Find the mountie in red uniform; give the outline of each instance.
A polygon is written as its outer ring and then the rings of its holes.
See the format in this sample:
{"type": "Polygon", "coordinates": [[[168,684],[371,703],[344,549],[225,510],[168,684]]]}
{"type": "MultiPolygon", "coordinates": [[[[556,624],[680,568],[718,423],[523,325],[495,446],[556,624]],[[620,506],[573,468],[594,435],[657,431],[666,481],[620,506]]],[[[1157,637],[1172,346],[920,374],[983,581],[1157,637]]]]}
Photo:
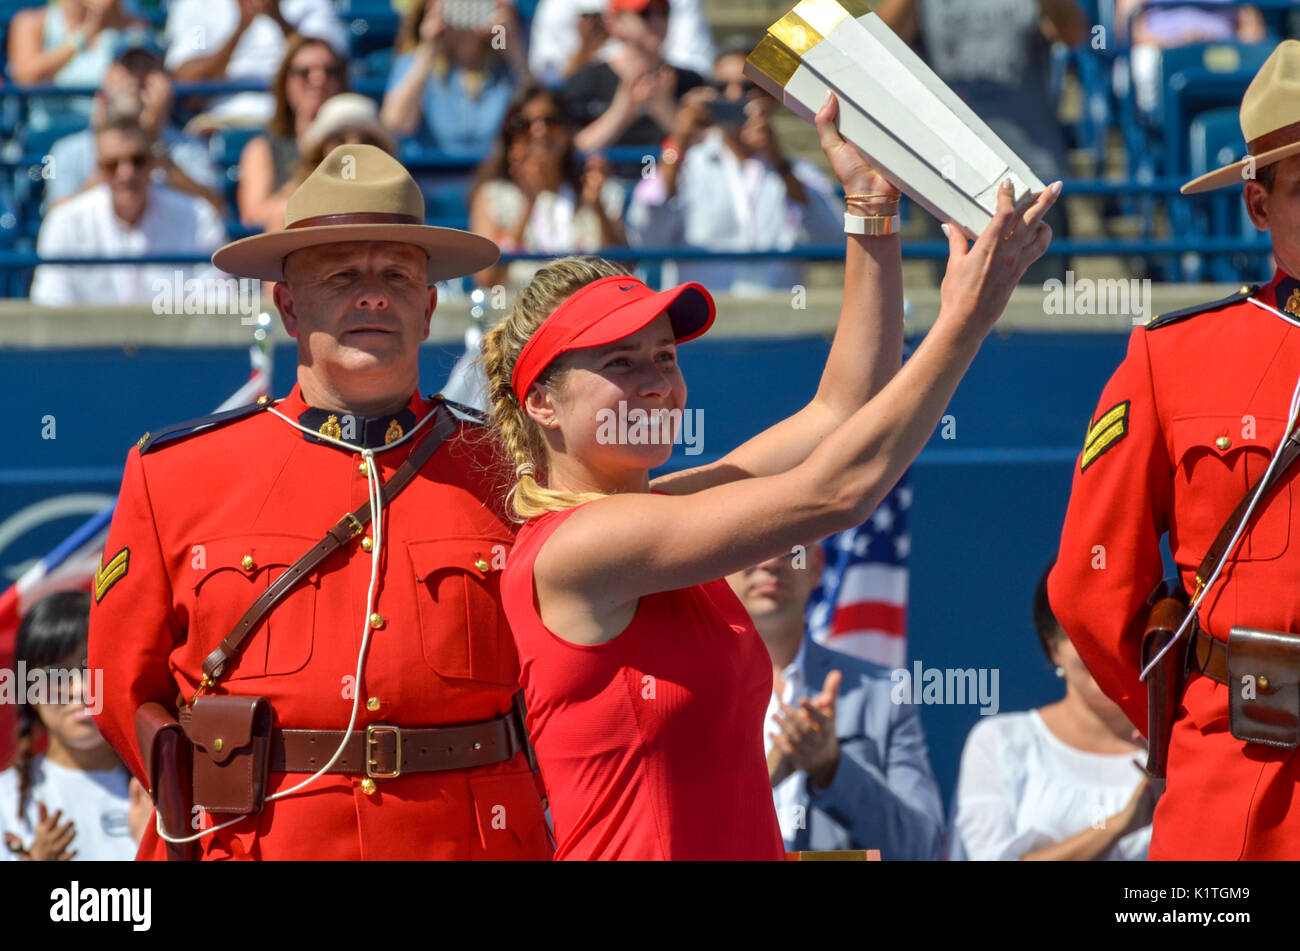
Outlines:
{"type": "MultiPolygon", "coordinates": [[[[306,406],[297,387],[284,400],[190,432],[146,439],[128,455],[120,496],[96,582],[90,629],[90,665],[104,670],[104,707],[96,722],[136,776],[147,782],[133,727],[134,711],[148,700],[174,708],[178,692],[190,698],[200,685],[202,662],[257,597],[344,515],[368,501],[368,478],[361,453],[327,444],[275,415],[373,451],[384,483],[430,432],[419,425],[435,407],[416,393],[403,411],[381,418],[342,417],[306,406]]],[[[514,530],[493,498],[501,486],[476,421],[463,419],[405,490],[383,508],[380,544],[374,545],[374,522],[295,586],[250,635],[213,692],[270,698],[276,730],[344,730],[359,695],[358,732],[378,723],[406,729],[456,726],[510,715],[519,673],[514,643],[500,607],[498,580],[514,530]],[[354,681],[366,621],[372,630],[361,683],[354,681]],[[381,558],[373,615],[366,612],[374,557],[381,558]]],[[[524,751],[503,761],[465,768],[402,772],[394,779],[335,771],[198,841],[201,857],[272,859],[549,859],[552,851],[538,786],[524,751]]],[[[269,795],[304,781],[312,772],[277,771],[273,764],[267,791],[269,795]]],[[[163,859],[166,846],[150,824],[138,857],[163,859]]],[[[166,829],[172,838],[192,834],[192,829],[166,829]]],[[[407,748],[405,756],[436,752],[407,748]]]]}
{"type": "MultiPolygon", "coordinates": [[[[1132,333],[1126,358],[1105,387],[1075,473],[1059,556],[1048,586],[1053,611],[1101,688],[1146,733],[1146,684],[1139,680],[1141,643],[1146,619],[1144,601],[1162,577],[1161,538],[1166,531],[1185,591],[1196,591],[1195,571],[1229,516],[1264,472],[1283,439],[1300,364],[1300,282],[1280,271],[1271,283],[1208,306],[1161,317],[1132,333]],[[1251,301],[1277,308],[1285,318],[1251,301]]],[[[1229,725],[1229,687],[1195,670],[1190,675],[1170,741],[1167,788],[1155,809],[1151,859],[1292,859],[1300,857],[1300,759],[1294,750],[1235,739],[1229,725]]],[[[1225,645],[1235,625],[1300,636],[1300,504],[1293,467],[1264,500],[1197,613],[1201,629],[1225,645]]]]}

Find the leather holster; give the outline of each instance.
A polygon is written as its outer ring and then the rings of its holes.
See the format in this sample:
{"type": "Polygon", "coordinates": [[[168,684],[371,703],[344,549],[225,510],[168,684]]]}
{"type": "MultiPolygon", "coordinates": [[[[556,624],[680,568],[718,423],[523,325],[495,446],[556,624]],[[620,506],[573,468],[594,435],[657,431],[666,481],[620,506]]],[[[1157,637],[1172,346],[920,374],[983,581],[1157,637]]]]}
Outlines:
{"type": "Polygon", "coordinates": [[[1300,636],[1244,627],[1233,627],[1230,632],[1227,655],[1230,729],[1233,736],[1240,740],[1285,748],[1294,748],[1300,745],[1300,636]]]}
{"type": "MultiPolygon", "coordinates": [[[[1172,731],[1184,690],[1188,666],[1190,638],[1168,650],[1147,680],[1148,748],[1146,771],[1153,781],[1163,784],[1167,774],[1168,754],[1172,731]]],[[[1165,580],[1160,583],[1147,599],[1148,617],[1142,644],[1142,666],[1146,666],[1172,638],[1181,625],[1188,611],[1188,601],[1178,581],[1165,580]]]]}
{"type": "MultiPolygon", "coordinates": [[[[182,837],[189,834],[192,803],[191,779],[192,757],[191,747],[176,716],[159,702],[147,702],[137,709],[134,722],[137,741],[146,772],[149,793],[154,803],[163,828],[171,837],[182,837]]],[[[168,861],[190,861],[196,857],[197,847],[195,842],[180,844],[165,842],[168,861]]]]}
{"type": "Polygon", "coordinates": [[[263,697],[206,695],[197,697],[181,714],[181,721],[193,746],[193,787],[195,804],[212,813],[247,815],[260,811],[265,797],[268,777],[272,715],[269,700],[263,697]]]}

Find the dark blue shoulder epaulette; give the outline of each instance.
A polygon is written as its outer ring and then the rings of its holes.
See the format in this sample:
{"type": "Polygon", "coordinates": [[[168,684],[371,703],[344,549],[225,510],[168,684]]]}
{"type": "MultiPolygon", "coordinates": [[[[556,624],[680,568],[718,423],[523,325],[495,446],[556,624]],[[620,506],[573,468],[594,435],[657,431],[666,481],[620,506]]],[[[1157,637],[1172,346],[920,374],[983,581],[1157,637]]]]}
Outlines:
{"type": "Polygon", "coordinates": [[[160,446],[191,435],[206,431],[211,428],[248,417],[272,405],[272,401],[263,397],[256,402],[202,417],[170,425],[158,430],[145,433],[137,443],[141,455],[146,453],[160,446]]]}
{"type": "Polygon", "coordinates": [[[444,403],[453,413],[458,418],[481,425],[485,425],[487,421],[487,416],[485,412],[468,405],[447,398],[440,393],[431,395],[430,399],[444,403]]]}
{"type": "Polygon", "coordinates": [[[1263,285],[1243,285],[1238,292],[1223,299],[1159,315],[1150,319],[1144,327],[1148,330],[1153,330],[1199,314],[1208,312],[1241,301],[1257,292],[1263,285]]]}

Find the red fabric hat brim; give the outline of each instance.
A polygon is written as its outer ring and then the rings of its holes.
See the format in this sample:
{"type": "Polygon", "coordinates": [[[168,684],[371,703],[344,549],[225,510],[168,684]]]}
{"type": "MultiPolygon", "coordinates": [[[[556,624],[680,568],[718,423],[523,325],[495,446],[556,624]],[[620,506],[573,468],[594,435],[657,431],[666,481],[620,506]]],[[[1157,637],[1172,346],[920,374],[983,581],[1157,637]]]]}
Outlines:
{"type": "Polygon", "coordinates": [[[616,276],[592,282],[562,303],[532,337],[516,363],[512,381],[517,396],[522,401],[531,385],[557,357],[569,351],[601,346],[621,340],[640,331],[665,312],[669,315],[676,341],[680,344],[704,334],[716,319],[716,304],[704,285],[690,282],[659,292],[638,295],[621,306],[605,309],[610,286],[617,284],[619,291],[650,290],[640,280],[626,276],[616,276]],[[590,307],[604,309],[603,313],[591,313],[590,307]]]}

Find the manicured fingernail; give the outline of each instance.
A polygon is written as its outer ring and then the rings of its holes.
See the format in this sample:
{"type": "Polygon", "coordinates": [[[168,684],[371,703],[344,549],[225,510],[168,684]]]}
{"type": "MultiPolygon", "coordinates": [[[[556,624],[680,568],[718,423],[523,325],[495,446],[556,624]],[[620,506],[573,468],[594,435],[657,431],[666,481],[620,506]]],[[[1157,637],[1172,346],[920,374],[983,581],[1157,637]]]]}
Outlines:
{"type": "Polygon", "coordinates": [[[1049,191],[1054,196],[1059,196],[1063,189],[1063,182],[1059,180],[1049,186],[1049,191]]]}
{"type": "Polygon", "coordinates": [[[941,229],[943,233],[946,237],[951,237],[951,230],[949,224],[943,223],[945,224],[941,224],[941,229]]]}
{"type": "Polygon", "coordinates": [[[1012,180],[1009,176],[1008,178],[1004,179],[1002,183],[1002,188],[1006,190],[1013,190],[1013,184],[1012,180]]]}
{"type": "Polygon", "coordinates": [[[832,91],[828,90],[826,97],[822,105],[826,105],[831,102],[833,95],[832,91]]]}

